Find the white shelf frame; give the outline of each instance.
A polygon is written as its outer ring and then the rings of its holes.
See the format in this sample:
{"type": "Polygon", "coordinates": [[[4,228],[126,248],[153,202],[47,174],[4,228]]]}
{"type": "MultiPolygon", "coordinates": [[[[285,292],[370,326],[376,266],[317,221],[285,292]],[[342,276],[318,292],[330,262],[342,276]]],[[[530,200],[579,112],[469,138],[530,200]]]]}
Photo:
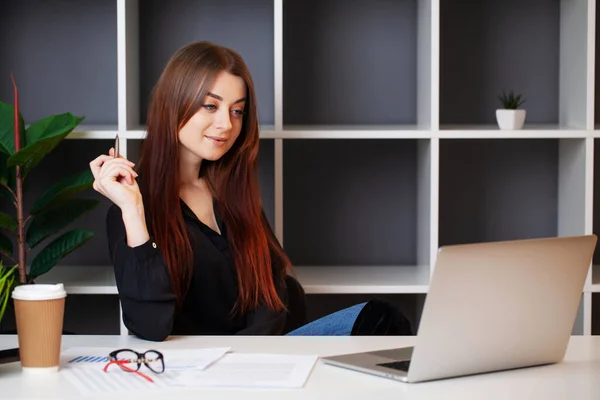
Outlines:
{"type": "MultiPolygon", "coordinates": [[[[418,203],[424,206],[418,209],[418,266],[360,266],[356,267],[314,266],[297,267],[297,274],[307,293],[399,293],[422,294],[427,292],[438,248],[439,202],[439,164],[440,140],[467,139],[560,139],[559,176],[559,235],[593,233],[594,139],[600,138],[600,130],[595,127],[594,112],[596,0],[561,1],[560,58],[560,83],[559,125],[528,125],[522,131],[503,131],[492,125],[440,126],[439,116],[440,86],[440,0],[418,0],[417,57],[417,125],[383,126],[284,126],[283,121],[283,0],[274,0],[274,125],[262,127],[260,139],[274,139],[275,233],[284,246],[283,141],[289,139],[419,139],[418,154],[418,203]]],[[[118,126],[81,126],[68,137],[73,140],[92,140],[113,139],[117,133],[121,139],[121,152],[127,157],[128,142],[145,138],[145,128],[139,124],[139,63],[137,57],[139,49],[139,0],[115,0],[117,6],[118,126]]],[[[117,293],[111,266],[73,267],[59,265],[39,281],[63,280],[70,294],[102,294],[113,295],[117,293]]],[[[583,294],[583,335],[591,334],[591,293],[600,293],[600,265],[590,269],[583,294]]],[[[121,335],[127,332],[121,320],[121,335]]]]}
{"type": "MultiPolygon", "coordinates": [[[[295,139],[573,139],[600,138],[600,129],[584,130],[563,129],[546,126],[541,126],[535,129],[529,128],[517,131],[501,130],[494,126],[479,126],[473,125],[447,128],[440,130],[421,130],[414,126],[379,127],[375,126],[353,127],[349,129],[339,126],[322,127],[324,126],[289,128],[277,130],[271,125],[260,131],[260,139],[272,139],[276,140],[295,139]]],[[[139,127],[132,129],[121,130],[114,126],[100,127],[80,126],[66,138],[75,140],[88,139],[94,140],[103,139],[113,139],[117,133],[122,140],[140,140],[145,138],[146,132],[144,127],[139,127]]]]}

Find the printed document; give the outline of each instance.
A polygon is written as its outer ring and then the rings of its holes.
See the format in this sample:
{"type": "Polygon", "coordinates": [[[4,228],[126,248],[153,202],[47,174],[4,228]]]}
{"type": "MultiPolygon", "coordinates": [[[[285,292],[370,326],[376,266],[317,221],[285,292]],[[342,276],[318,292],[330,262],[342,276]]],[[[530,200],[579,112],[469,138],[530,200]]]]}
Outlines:
{"type": "MultiPolygon", "coordinates": [[[[74,347],[61,352],[60,374],[84,395],[139,393],[146,390],[154,390],[175,387],[300,388],[304,386],[318,359],[318,355],[258,354],[234,353],[229,347],[198,349],[156,349],[164,355],[165,371],[161,374],[156,374],[142,365],[139,371],[150,377],[155,382],[150,382],[136,374],[121,370],[119,366],[111,365],[105,373],[104,367],[108,361],[107,354],[116,349],[97,347],[74,347]]],[[[140,352],[147,350],[133,348],[140,352]]]]}
{"type": "Polygon", "coordinates": [[[297,355],[229,353],[208,368],[202,371],[192,370],[183,371],[174,381],[175,384],[186,386],[216,386],[270,388],[298,388],[303,387],[318,359],[318,355],[297,355]]]}

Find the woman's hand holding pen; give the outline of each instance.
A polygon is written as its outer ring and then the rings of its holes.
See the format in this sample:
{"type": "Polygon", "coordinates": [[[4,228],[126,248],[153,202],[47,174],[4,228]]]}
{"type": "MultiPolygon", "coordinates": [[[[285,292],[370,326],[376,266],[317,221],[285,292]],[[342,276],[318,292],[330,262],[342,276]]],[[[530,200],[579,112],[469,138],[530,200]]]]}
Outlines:
{"type": "Polygon", "coordinates": [[[122,157],[114,157],[114,149],[111,148],[108,155],[101,155],[90,162],[90,168],[95,179],[93,185],[94,190],[100,193],[109,199],[123,210],[131,208],[137,208],[142,205],[142,197],[136,179],[138,175],[133,169],[134,163],[122,157]]]}
{"type": "Polygon", "coordinates": [[[148,241],[150,236],[145,222],[144,211],[141,192],[136,181],[138,175],[133,169],[134,163],[120,156],[115,157],[115,150],[111,148],[108,155],[101,155],[89,163],[90,167],[95,179],[93,185],[94,189],[109,199],[121,209],[123,221],[125,226],[127,237],[127,244],[131,247],[136,247],[148,241]]]}

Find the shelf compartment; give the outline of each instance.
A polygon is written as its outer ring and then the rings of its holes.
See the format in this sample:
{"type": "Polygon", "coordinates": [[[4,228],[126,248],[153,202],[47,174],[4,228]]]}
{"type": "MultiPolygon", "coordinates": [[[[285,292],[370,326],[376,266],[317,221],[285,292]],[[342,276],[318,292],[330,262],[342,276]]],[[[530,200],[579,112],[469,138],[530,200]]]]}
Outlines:
{"type": "Polygon", "coordinates": [[[138,45],[139,49],[139,71],[131,71],[129,78],[139,80],[139,114],[138,124],[145,124],[150,94],[169,58],[181,47],[192,42],[205,40],[229,47],[238,52],[244,59],[253,78],[257,97],[260,124],[274,125],[274,16],[273,1],[259,0],[250,2],[242,0],[231,0],[215,2],[203,0],[188,0],[166,3],[161,0],[139,0],[138,14],[133,13],[130,20],[139,19],[138,45]]]}
{"type": "Polygon", "coordinates": [[[422,57],[419,64],[419,56],[430,53],[429,29],[430,19],[423,13],[430,1],[408,0],[379,0],[376,5],[356,0],[308,0],[283,3],[283,107],[283,118],[284,130],[289,125],[330,125],[334,130],[336,125],[422,125],[427,129],[429,122],[430,105],[426,100],[430,95],[430,76],[420,77],[431,70],[429,57],[422,57]],[[418,115],[424,116],[420,121],[418,115]]]}
{"type": "MultiPolygon", "coordinates": [[[[67,290],[68,294],[65,300],[63,331],[64,334],[92,335],[118,335],[120,330],[120,324],[119,320],[120,310],[120,306],[118,296],[114,295],[95,294],[87,293],[77,293],[67,290]],[[93,313],[89,312],[93,309],[93,313]]],[[[9,303],[4,316],[0,325],[0,335],[4,333],[13,334],[16,332],[16,323],[13,303],[9,303]]]]}
{"type": "Polygon", "coordinates": [[[440,140],[440,188],[439,243],[444,245],[582,234],[585,230],[585,139],[532,139],[482,140],[440,140]]]}
{"type": "MultiPolygon", "coordinates": [[[[592,227],[593,233],[600,237],[600,139],[594,139],[593,164],[593,208],[592,227]]],[[[592,278],[592,282],[595,286],[596,290],[600,288],[600,241],[597,243],[593,257],[593,262],[594,266],[592,278]]]]}
{"type": "Polygon", "coordinates": [[[117,294],[117,289],[114,274],[113,267],[109,265],[104,266],[82,265],[78,266],[68,265],[57,265],[52,270],[36,279],[36,283],[45,284],[50,284],[63,283],[68,294],[117,294]]]}
{"type": "Polygon", "coordinates": [[[502,107],[498,97],[505,90],[522,94],[526,100],[522,107],[527,110],[526,125],[539,123],[570,127],[574,129],[586,129],[587,57],[587,2],[532,0],[491,0],[475,4],[454,0],[440,0],[440,124],[496,124],[495,110],[502,107]]]}
{"type": "Polygon", "coordinates": [[[422,266],[296,266],[295,271],[299,280],[307,294],[364,294],[371,293],[378,294],[401,293],[427,293],[429,282],[429,265],[422,266]]]}
{"type": "Polygon", "coordinates": [[[382,300],[394,305],[410,322],[413,333],[417,331],[420,321],[426,297],[426,293],[361,293],[341,294],[326,293],[322,294],[309,294],[307,297],[307,316],[309,322],[332,314],[344,309],[376,299],[382,300]]]}
{"type": "Polygon", "coordinates": [[[83,123],[94,125],[117,125],[117,51],[116,2],[112,0],[85,2],[74,0],[26,1],[8,0],[3,2],[0,17],[0,35],[5,39],[0,46],[3,56],[0,62],[0,100],[13,104],[13,89],[10,74],[13,73],[19,90],[20,110],[27,124],[54,114],[70,112],[78,116],[85,116],[83,123]]]}
{"type": "Polygon", "coordinates": [[[321,265],[342,266],[363,265],[430,265],[430,222],[431,142],[427,140],[329,140],[325,139],[303,140],[285,140],[283,144],[283,245],[294,265],[316,266],[321,265]]]}

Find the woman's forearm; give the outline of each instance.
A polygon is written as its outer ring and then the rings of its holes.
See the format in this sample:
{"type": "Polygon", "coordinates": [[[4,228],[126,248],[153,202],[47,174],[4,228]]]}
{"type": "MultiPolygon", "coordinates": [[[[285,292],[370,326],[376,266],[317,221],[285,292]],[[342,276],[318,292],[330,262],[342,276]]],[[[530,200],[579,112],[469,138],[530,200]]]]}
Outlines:
{"type": "Polygon", "coordinates": [[[136,247],[148,241],[150,237],[146,224],[143,204],[138,204],[122,210],[122,218],[125,226],[128,246],[132,247],[136,247]]]}

